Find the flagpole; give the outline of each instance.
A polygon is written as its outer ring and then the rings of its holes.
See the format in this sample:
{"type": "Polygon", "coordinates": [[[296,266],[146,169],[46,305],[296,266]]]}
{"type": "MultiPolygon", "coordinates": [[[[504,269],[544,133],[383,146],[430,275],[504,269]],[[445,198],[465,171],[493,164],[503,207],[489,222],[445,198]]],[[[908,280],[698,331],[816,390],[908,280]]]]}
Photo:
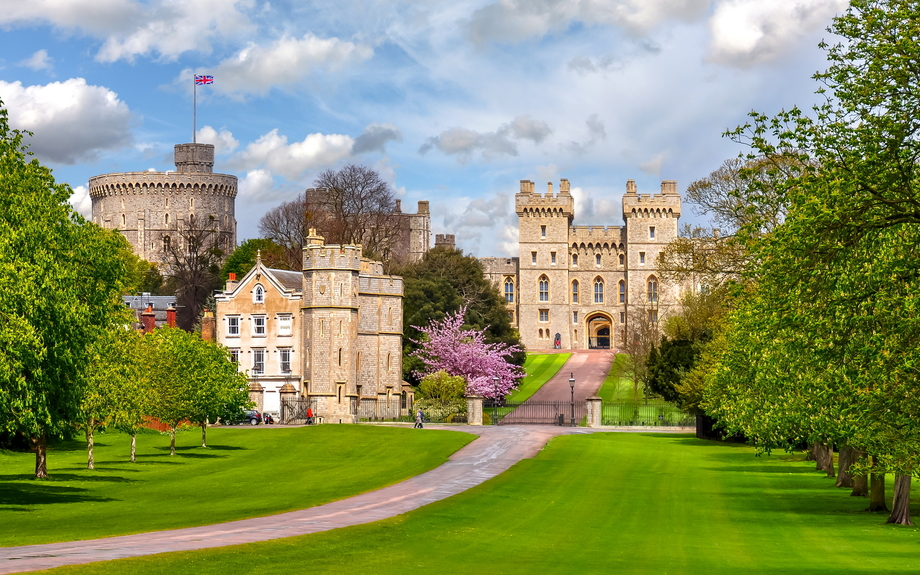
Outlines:
{"type": "Polygon", "coordinates": [[[196,139],[197,123],[197,82],[195,78],[195,74],[193,72],[193,143],[197,143],[196,139]]]}

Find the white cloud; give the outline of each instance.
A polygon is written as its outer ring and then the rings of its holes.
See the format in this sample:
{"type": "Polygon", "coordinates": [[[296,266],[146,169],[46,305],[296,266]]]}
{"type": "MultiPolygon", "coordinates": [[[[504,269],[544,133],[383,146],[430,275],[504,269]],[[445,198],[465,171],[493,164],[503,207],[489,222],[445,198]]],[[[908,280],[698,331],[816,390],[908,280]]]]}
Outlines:
{"type": "Polygon", "coordinates": [[[563,146],[576,155],[582,155],[586,153],[599,142],[606,139],[606,129],[603,121],[600,120],[597,113],[591,115],[586,119],[585,124],[588,129],[588,134],[587,138],[580,141],[572,141],[563,146]]]}
{"type": "Polygon", "coordinates": [[[716,62],[740,66],[746,66],[768,62],[796,47],[797,41],[810,32],[825,27],[832,16],[845,10],[848,4],[846,0],[725,0],[716,6],[710,21],[711,42],[710,47],[710,58],[716,62]]]}
{"type": "Polygon", "coordinates": [[[348,135],[314,133],[307,136],[302,141],[289,144],[286,136],[278,134],[277,128],[264,135],[231,158],[228,164],[233,167],[249,170],[264,166],[290,180],[296,180],[302,177],[307,171],[330,167],[337,162],[350,156],[354,140],[348,135]]]}
{"type": "Polygon", "coordinates": [[[529,116],[518,116],[509,123],[501,126],[494,132],[478,132],[466,128],[456,127],[443,131],[437,136],[429,137],[419,150],[422,155],[435,148],[449,155],[458,155],[462,161],[468,161],[476,152],[481,153],[484,159],[490,160],[505,156],[518,156],[518,145],[511,139],[528,139],[539,145],[553,132],[545,122],[535,120],[529,116]]]}
{"type": "Polygon", "coordinates": [[[88,189],[87,187],[82,185],[73,188],[73,192],[69,200],[69,202],[76,211],[89,220],[92,214],[92,204],[88,189]]]}
{"type": "Polygon", "coordinates": [[[489,42],[514,43],[566,30],[573,23],[616,26],[632,32],[641,32],[649,30],[665,20],[691,20],[702,16],[709,5],[709,0],[500,0],[473,12],[467,24],[470,37],[477,44],[489,42]]]}
{"type": "Polygon", "coordinates": [[[196,139],[198,143],[211,144],[215,146],[215,153],[218,155],[232,152],[238,147],[239,143],[233,136],[229,130],[223,129],[219,132],[210,126],[206,125],[201,129],[196,132],[196,139]]]}
{"type": "Polygon", "coordinates": [[[666,156],[665,152],[659,152],[646,162],[639,164],[639,169],[645,173],[658,176],[666,156]]]}
{"type": "Polygon", "coordinates": [[[256,202],[271,199],[275,188],[275,181],[270,171],[263,169],[249,170],[244,177],[238,183],[239,198],[245,201],[256,202]]]}
{"type": "Polygon", "coordinates": [[[401,141],[402,137],[400,131],[393,124],[379,124],[375,123],[367,126],[364,130],[362,134],[355,138],[352,153],[357,154],[365,152],[374,151],[385,152],[385,146],[388,141],[401,141]]]}
{"type": "MultiPolygon", "coordinates": [[[[444,215],[443,220],[444,228],[455,234],[458,246],[471,253],[481,253],[483,247],[492,248],[492,242],[498,238],[503,238],[501,249],[507,252],[506,245],[512,240],[506,228],[510,226],[517,228],[517,217],[514,210],[514,198],[512,194],[499,192],[490,197],[471,198],[462,212],[448,211],[444,215]],[[486,246],[482,245],[485,238],[486,246]]],[[[451,207],[463,202],[462,198],[459,202],[452,202],[451,207]]]]}
{"type": "Polygon", "coordinates": [[[20,62],[21,66],[27,67],[37,71],[40,70],[49,70],[53,68],[53,59],[49,58],[47,51],[48,50],[42,49],[37,51],[30,57],[20,62]]]}
{"type": "Polygon", "coordinates": [[[218,64],[213,70],[215,90],[227,93],[251,93],[264,94],[273,87],[290,85],[298,83],[308,76],[317,68],[325,68],[333,71],[350,64],[364,61],[373,55],[372,48],[336,38],[323,39],[308,33],[300,39],[285,36],[269,45],[251,44],[218,64]]]}
{"type": "Polygon", "coordinates": [[[0,24],[13,25],[27,25],[40,22],[47,22],[59,28],[70,29],[80,29],[95,35],[111,33],[121,27],[130,26],[140,20],[139,6],[130,0],[71,0],[64,2],[53,0],[31,0],[27,2],[8,1],[3,3],[3,8],[0,12],[0,24]]]}
{"type": "Polygon", "coordinates": [[[131,113],[126,104],[119,99],[117,94],[104,87],[88,85],[83,78],[72,78],[65,81],[25,87],[19,82],[9,83],[0,81],[0,98],[9,112],[9,120],[12,127],[33,132],[34,136],[26,140],[34,154],[42,160],[66,164],[72,164],[80,160],[93,159],[100,150],[121,148],[132,141],[130,129],[131,113]]]}
{"type": "Polygon", "coordinates": [[[574,199],[575,225],[601,225],[605,226],[620,225],[622,218],[622,212],[621,195],[613,199],[609,193],[603,193],[599,190],[586,190],[581,187],[573,187],[570,192],[574,199]]]}

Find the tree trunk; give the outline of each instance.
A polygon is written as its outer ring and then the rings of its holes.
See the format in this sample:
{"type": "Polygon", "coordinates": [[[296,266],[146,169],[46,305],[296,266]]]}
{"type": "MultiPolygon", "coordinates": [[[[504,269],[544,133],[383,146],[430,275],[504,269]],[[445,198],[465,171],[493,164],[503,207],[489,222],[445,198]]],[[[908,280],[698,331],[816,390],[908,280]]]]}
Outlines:
{"type": "Polygon", "coordinates": [[[170,430],[170,454],[171,456],[175,455],[175,433],[176,435],[175,427],[171,427],[170,430]]]}
{"type": "Polygon", "coordinates": [[[205,448],[207,447],[206,440],[207,420],[201,422],[202,440],[202,447],[205,448]]]}
{"type": "Polygon", "coordinates": [[[892,506],[892,510],[886,522],[902,525],[913,525],[911,519],[909,506],[910,502],[910,495],[911,475],[898,475],[895,479],[894,492],[892,506]]]}
{"type": "Polygon", "coordinates": [[[131,436],[130,459],[131,462],[136,462],[136,433],[132,433],[131,436]]]}
{"type": "Polygon", "coordinates": [[[851,496],[857,496],[864,497],[868,495],[869,493],[868,479],[866,475],[860,475],[854,477],[852,483],[853,483],[853,487],[851,492],[851,496]]]}
{"type": "Polygon", "coordinates": [[[95,468],[94,463],[94,421],[91,417],[86,423],[86,426],[85,430],[87,446],[87,468],[91,470],[95,468]]]}
{"type": "Polygon", "coordinates": [[[853,448],[847,445],[842,445],[839,450],[838,471],[839,471],[837,480],[835,484],[836,487],[843,487],[852,488],[854,485],[853,477],[850,473],[850,468],[856,460],[857,455],[857,451],[853,448]]]}
{"type": "MultiPolygon", "coordinates": [[[[885,501],[885,473],[871,473],[870,498],[870,504],[867,510],[871,512],[884,511],[888,511],[885,501]]],[[[877,458],[873,455],[872,460],[873,467],[877,466],[877,458]]]]}
{"type": "Polygon", "coordinates": [[[814,451],[816,458],[816,470],[821,470],[826,472],[828,477],[835,477],[834,467],[832,443],[830,444],[815,442],[814,447],[814,451]]]}
{"type": "Polygon", "coordinates": [[[35,477],[38,478],[48,478],[49,476],[47,470],[47,436],[43,430],[38,436],[34,436],[30,438],[36,454],[35,477]]]}
{"type": "Polygon", "coordinates": [[[817,459],[815,453],[815,447],[816,443],[813,443],[811,447],[806,451],[805,457],[805,461],[816,461],[817,459]]]}

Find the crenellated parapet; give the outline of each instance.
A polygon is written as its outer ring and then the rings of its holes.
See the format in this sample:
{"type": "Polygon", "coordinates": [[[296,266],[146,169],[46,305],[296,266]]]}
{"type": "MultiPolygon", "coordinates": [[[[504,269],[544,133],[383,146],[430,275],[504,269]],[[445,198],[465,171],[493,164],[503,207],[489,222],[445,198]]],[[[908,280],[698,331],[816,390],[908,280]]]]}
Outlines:
{"type": "Polygon", "coordinates": [[[574,199],[570,193],[570,185],[567,179],[561,179],[560,184],[560,190],[558,195],[553,195],[553,185],[549,181],[546,194],[539,194],[534,192],[534,182],[526,180],[520,180],[520,191],[515,197],[517,214],[521,217],[529,216],[542,217],[563,217],[571,220],[574,216],[574,199]]]}
{"type": "Polygon", "coordinates": [[[667,180],[661,182],[661,192],[657,194],[638,194],[634,180],[628,180],[627,185],[627,192],[623,197],[623,212],[624,220],[631,218],[679,218],[681,214],[681,199],[677,189],[677,181],[667,180]]]}

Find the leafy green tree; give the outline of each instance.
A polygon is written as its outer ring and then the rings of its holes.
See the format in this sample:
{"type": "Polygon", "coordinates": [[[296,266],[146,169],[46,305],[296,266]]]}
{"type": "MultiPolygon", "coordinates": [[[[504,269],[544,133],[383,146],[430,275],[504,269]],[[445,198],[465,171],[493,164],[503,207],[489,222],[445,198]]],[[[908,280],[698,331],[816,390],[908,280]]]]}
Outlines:
{"type": "Polygon", "coordinates": [[[6,111],[0,106],[0,424],[6,431],[26,436],[36,453],[35,477],[48,477],[46,451],[49,438],[67,434],[78,417],[84,385],[81,374],[92,357],[89,348],[101,330],[110,325],[114,313],[124,307],[119,297],[124,285],[125,265],[118,255],[119,243],[114,233],[87,222],[72,210],[68,202],[71,192],[69,185],[56,183],[49,170],[34,159],[30,160],[22,141],[23,133],[9,128],[6,111]]]}
{"type": "Polygon", "coordinates": [[[229,277],[229,273],[236,273],[239,279],[255,266],[257,254],[261,253],[262,262],[269,267],[280,269],[289,269],[285,249],[270,239],[262,238],[245,240],[228,257],[221,270],[221,275],[225,282],[229,277]]]}
{"type": "MultiPolygon", "coordinates": [[[[403,323],[403,376],[407,381],[418,382],[413,373],[424,371],[424,365],[418,357],[411,355],[420,347],[412,340],[419,341],[422,334],[412,326],[427,326],[433,321],[439,321],[466,304],[467,310],[464,317],[467,327],[475,329],[487,328],[485,343],[520,344],[519,334],[512,326],[504,306],[504,300],[496,288],[486,279],[480,262],[472,256],[465,256],[461,250],[443,247],[435,247],[420,260],[393,271],[404,278],[403,323]]],[[[521,352],[511,356],[511,363],[522,365],[526,355],[521,352]]]]}

